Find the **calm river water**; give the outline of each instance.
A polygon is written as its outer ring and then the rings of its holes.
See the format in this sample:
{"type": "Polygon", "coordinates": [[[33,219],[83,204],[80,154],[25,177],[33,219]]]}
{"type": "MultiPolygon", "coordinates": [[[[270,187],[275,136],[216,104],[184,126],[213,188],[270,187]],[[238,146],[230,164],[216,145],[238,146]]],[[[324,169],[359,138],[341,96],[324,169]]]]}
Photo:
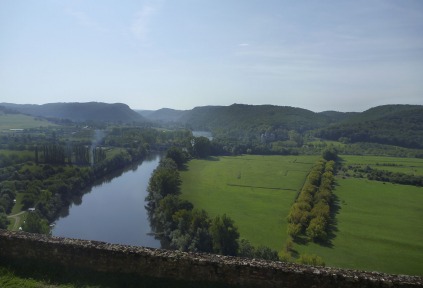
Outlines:
{"type": "Polygon", "coordinates": [[[148,185],[149,179],[154,169],[158,166],[161,156],[159,155],[152,155],[137,166],[124,172],[111,180],[108,180],[99,185],[94,186],[83,198],[69,208],[69,213],[66,217],[58,219],[52,233],[54,236],[103,241],[111,243],[151,247],[156,248],[160,248],[160,241],[149,235],[151,231],[150,225],[145,207],[145,198],[147,194],[146,190],[148,185]]]}

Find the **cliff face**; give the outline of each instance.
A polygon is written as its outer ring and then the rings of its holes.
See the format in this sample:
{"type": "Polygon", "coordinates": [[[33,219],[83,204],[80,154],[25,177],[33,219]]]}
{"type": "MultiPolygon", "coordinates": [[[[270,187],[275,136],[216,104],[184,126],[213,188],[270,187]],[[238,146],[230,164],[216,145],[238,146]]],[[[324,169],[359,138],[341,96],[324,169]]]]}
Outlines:
{"type": "Polygon", "coordinates": [[[72,268],[85,269],[101,272],[130,274],[142,277],[148,277],[181,280],[196,282],[196,281],[246,287],[409,287],[423,287],[423,277],[391,275],[372,272],[364,272],[323,267],[315,267],[286,263],[207,254],[186,253],[182,252],[112,244],[101,242],[51,237],[33,234],[0,230],[0,258],[5,259],[25,261],[39,261],[53,265],[72,268]]]}

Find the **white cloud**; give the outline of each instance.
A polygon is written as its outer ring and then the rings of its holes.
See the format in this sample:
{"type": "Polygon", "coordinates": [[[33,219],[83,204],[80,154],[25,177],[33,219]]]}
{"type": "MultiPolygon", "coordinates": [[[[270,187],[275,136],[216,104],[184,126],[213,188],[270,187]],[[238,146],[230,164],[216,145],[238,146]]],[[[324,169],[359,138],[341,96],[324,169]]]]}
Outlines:
{"type": "Polygon", "coordinates": [[[135,38],[136,38],[141,41],[146,41],[148,35],[150,31],[150,27],[153,16],[156,14],[160,7],[159,3],[155,5],[150,3],[147,3],[137,12],[130,28],[131,31],[135,38]]]}

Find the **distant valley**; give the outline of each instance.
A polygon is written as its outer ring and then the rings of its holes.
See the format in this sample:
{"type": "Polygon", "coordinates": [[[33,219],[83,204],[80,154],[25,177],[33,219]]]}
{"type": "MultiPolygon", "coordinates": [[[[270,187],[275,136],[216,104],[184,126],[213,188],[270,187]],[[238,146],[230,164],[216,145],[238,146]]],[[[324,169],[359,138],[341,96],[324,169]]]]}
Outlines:
{"type": "Polygon", "coordinates": [[[110,104],[94,102],[86,103],[51,103],[42,105],[1,103],[0,107],[28,115],[46,118],[66,119],[75,122],[140,123],[155,126],[164,126],[185,128],[212,132],[215,137],[237,139],[244,141],[251,141],[260,140],[260,135],[271,135],[272,140],[279,141],[291,140],[290,131],[295,131],[301,135],[308,134],[324,139],[349,143],[364,142],[395,145],[408,148],[423,148],[423,105],[384,105],[372,108],[363,112],[347,112],[327,111],[317,113],[306,109],[284,106],[235,104],[228,106],[208,106],[196,107],[190,110],[176,110],[168,108],[164,108],[157,110],[132,110],[128,105],[120,103],[110,104]]]}

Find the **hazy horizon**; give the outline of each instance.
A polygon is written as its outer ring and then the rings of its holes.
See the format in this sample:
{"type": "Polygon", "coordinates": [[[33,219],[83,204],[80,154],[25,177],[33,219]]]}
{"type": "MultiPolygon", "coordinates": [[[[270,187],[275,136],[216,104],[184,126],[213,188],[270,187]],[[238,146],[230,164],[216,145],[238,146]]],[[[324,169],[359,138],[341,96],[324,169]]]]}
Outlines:
{"type": "Polygon", "coordinates": [[[234,103],[258,105],[265,104],[298,107],[317,112],[325,111],[360,112],[376,106],[388,104],[423,104],[423,2],[415,0],[395,1],[332,1],[318,2],[270,0],[265,2],[256,0],[241,1],[193,0],[168,1],[164,0],[126,1],[124,5],[113,1],[91,2],[75,0],[17,1],[0,1],[0,101],[19,104],[40,104],[62,102],[87,102],[124,103],[137,110],[155,110],[167,107],[179,110],[187,110],[200,106],[227,106],[234,103]]]}
{"type": "Polygon", "coordinates": [[[359,111],[355,110],[345,110],[347,111],[329,109],[316,111],[302,107],[296,106],[283,105],[267,104],[269,103],[263,104],[254,104],[238,103],[234,103],[226,105],[205,105],[197,106],[185,109],[178,109],[170,107],[163,107],[156,109],[148,109],[132,107],[126,103],[120,102],[110,102],[92,101],[76,102],[74,101],[66,102],[61,102],[37,103],[22,103],[4,102],[0,102],[0,106],[3,104],[7,104],[30,105],[42,105],[46,104],[65,103],[93,103],[93,102],[109,104],[123,104],[128,105],[130,109],[137,111],[157,111],[163,109],[169,109],[173,110],[184,111],[191,110],[197,107],[216,106],[225,107],[233,105],[248,105],[265,106],[267,105],[285,107],[291,107],[304,109],[309,110],[316,113],[325,112],[332,112],[330,111],[338,112],[342,112],[349,113],[347,112],[358,113],[363,112],[370,109],[378,106],[393,105],[423,105],[421,104],[413,104],[405,103],[401,104],[397,103],[388,103],[370,107],[364,109],[359,111]]]}

